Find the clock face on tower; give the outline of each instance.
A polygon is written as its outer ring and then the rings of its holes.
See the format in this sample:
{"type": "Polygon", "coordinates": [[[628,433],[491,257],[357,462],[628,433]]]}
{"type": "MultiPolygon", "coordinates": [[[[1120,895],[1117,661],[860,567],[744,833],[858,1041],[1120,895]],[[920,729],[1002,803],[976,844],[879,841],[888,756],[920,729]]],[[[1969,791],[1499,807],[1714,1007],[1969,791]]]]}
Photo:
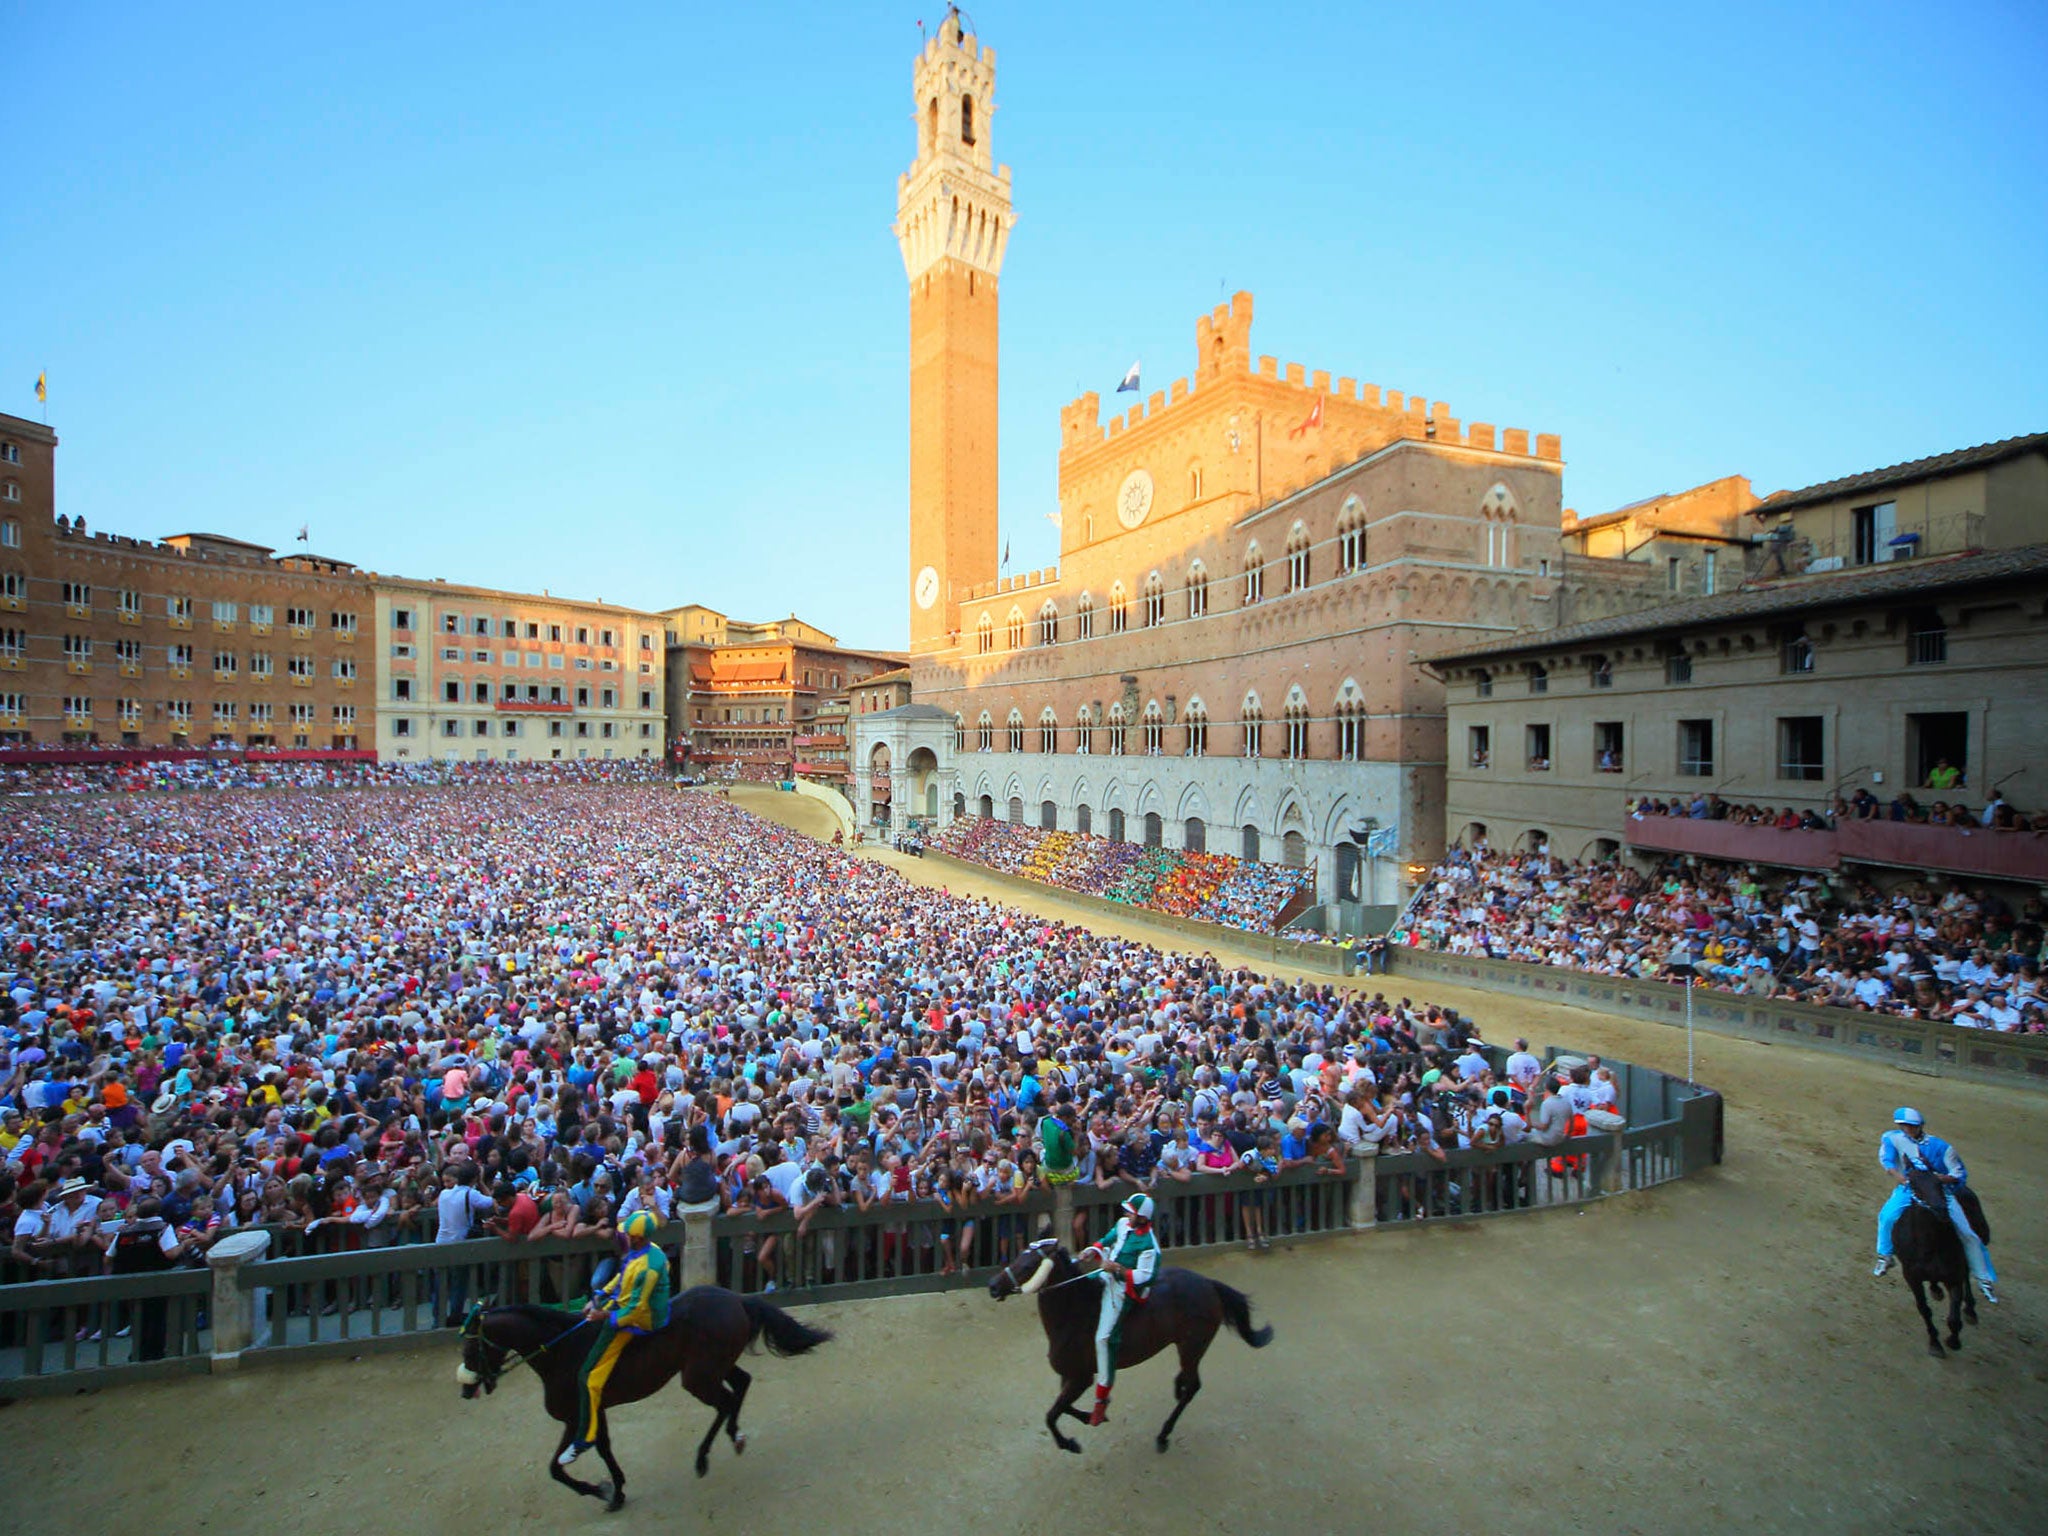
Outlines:
{"type": "Polygon", "coordinates": [[[1135,529],[1144,521],[1152,505],[1154,488],[1152,478],[1147,470],[1140,468],[1131,472],[1122,483],[1117,495],[1116,510],[1120,522],[1125,529],[1135,529]]]}
{"type": "Polygon", "coordinates": [[[940,584],[938,574],[933,566],[927,565],[917,573],[914,583],[913,593],[915,601],[920,609],[930,610],[938,598],[940,584]]]}

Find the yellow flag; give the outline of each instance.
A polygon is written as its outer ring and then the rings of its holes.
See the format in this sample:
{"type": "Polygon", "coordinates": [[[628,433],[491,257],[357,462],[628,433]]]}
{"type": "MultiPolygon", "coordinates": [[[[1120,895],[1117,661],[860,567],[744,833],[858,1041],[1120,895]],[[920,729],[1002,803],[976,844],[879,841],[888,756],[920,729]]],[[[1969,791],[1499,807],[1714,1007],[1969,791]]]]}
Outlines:
{"type": "Polygon", "coordinates": [[[35,394],[38,402],[47,402],[47,375],[45,371],[39,373],[35,388],[35,394]]]}

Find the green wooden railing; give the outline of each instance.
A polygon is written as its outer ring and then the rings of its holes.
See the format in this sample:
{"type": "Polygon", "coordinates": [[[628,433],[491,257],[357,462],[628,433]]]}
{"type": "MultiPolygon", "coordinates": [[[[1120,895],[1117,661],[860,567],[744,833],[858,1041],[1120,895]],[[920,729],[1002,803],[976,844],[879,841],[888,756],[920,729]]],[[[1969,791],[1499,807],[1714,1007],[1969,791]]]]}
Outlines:
{"type": "MultiPolygon", "coordinates": [[[[252,1230],[216,1246],[205,1269],[0,1285],[0,1397],[41,1394],[174,1374],[355,1354],[449,1337],[449,1326],[473,1301],[567,1303],[587,1294],[593,1268],[616,1250],[609,1239],[429,1242],[305,1256],[242,1256],[229,1249],[266,1247],[267,1237],[252,1230]]],[[[1629,1125],[1546,1150],[1527,1143],[1496,1150],[1352,1158],[1340,1174],[1320,1166],[1294,1169],[1264,1182],[1244,1170],[1155,1183],[1159,1235],[1170,1254],[1214,1252],[1245,1241],[1245,1212],[1256,1211],[1271,1242],[1291,1244],[1409,1223],[1488,1217],[1569,1205],[1643,1189],[1700,1171],[1721,1160],[1721,1100],[1717,1095],[1652,1070],[1612,1061],[1629,1125]]],[[[1043,1189],[1014,1204],[979,1202],[955,1209],[931,1201],[822,1209],[800,1231],[792,1214],[695,1216],[671,1223],[661,1235],[680,1285],[715,1283],[752,1295],[774,1281],[779,1300],[801,1303],[982,1285],[1024,1243],[1048,1230],[1076,1246],[1105,1229],[1131,1184],[1043,1189]],[[761,1262],[773,1239],[772,1266],[761,1262]]]]}

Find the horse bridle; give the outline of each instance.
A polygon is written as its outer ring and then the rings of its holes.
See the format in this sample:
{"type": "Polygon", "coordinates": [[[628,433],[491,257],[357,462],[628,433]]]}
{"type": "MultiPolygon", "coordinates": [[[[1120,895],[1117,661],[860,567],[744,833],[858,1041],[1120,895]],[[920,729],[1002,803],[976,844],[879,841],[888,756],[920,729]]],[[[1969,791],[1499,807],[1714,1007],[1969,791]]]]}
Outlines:
{"type": "Polygon", "coordinates": [[[506,1346],[498,1345],[481,1334],[481,1319],[488,1309],[482,1302],[473,1304],[457,1336],[465,1342],[473,1338],[480,1344],[479,1361],[483,1368],[476,1372],[478,1386],[487,1394],[493,1393],[501,1378],[520,1365],[529,1365],[581,1328],[587,1319],[579,1317],[560,1333],[530,1353],[523,1354],[506,1346]],[[493,1364],[488,1352],[497,1351],[497,1362],[493,1364]]]}

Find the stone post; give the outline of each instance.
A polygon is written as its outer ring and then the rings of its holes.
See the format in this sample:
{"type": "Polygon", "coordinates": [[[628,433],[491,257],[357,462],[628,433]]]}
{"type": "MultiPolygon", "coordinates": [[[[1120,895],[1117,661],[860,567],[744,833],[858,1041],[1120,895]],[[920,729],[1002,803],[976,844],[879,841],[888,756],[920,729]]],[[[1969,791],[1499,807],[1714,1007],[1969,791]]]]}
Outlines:
{"type": "Polygon", "coordinates": [[[681,1258],[681,1289],[716,1284],[716,1250],[713,1229],[714,1214],[709,1211],[685,1211],[682,1215],[684,1241],[681,1258]]]}
{"type": "Polygon", "coordinates": [[[1350,1225],[1353,1230],[1368,1230],[1377,1225],[1376,1179],[1377,1156],[1354,1157],[1348,1165],[1357,1171],[1357,1179],[1352,1188],[1349,1213],[1350,1225]]]}
{"type": "Polygon", "coordinates": [[[1619,1194],[1626,1190],[1624,1139],[1625,1127],[1614,1130],[1609,1137],[1609,1145],[1601,1188],[1602,1194],[1619,1194]]]}
{"type": "Polygon", "coordinates": [[[1069,1182],[1053,1186],[1054,1199],[1052,1236],[1063,1245],[1071,1242],[1074,1211],[1073,1184],[1069,1182]]]}
{"type": "Polygon", "coordinates": [[[261,1259],[267,1252],[271,1235],[261,1227],[231,1234],[215,1243],[205,1256],[212,1273],[211,1319],[212,1333],[211,1370],[232,1370],[239,1366],[241,1354],[255,1342],[257,1292],[242,1285],[240,1271],[245,1264],[261,1259]]]}

